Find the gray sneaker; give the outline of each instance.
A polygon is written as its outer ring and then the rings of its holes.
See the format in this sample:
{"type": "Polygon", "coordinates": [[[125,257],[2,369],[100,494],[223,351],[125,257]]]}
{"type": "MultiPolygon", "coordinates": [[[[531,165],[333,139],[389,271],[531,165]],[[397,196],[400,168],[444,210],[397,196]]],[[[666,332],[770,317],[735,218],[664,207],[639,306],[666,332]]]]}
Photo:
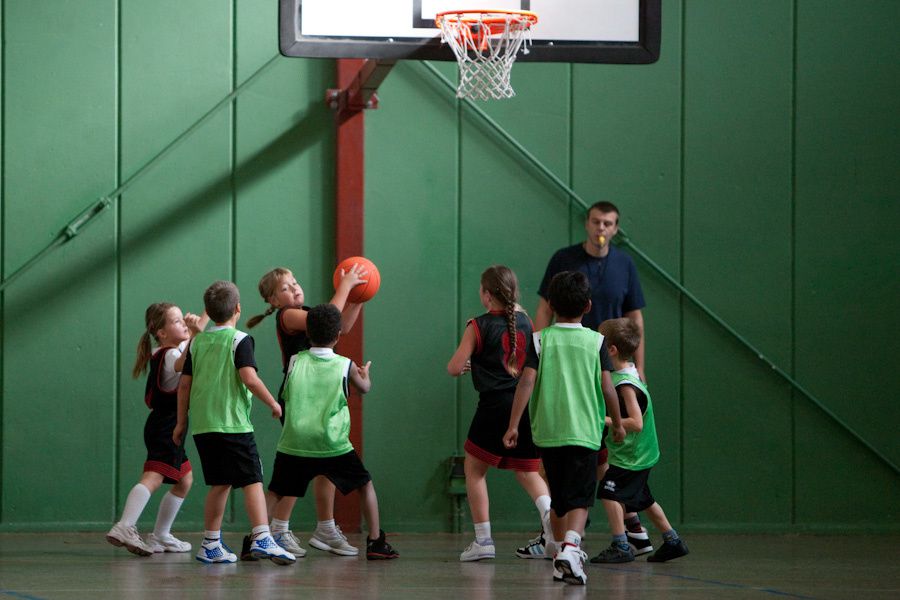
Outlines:
{"type": "Polygon", "coordinates": [[[288,530],[283,532],[273,533],[272,536],[278,545],[298,558],[306,557],[307,551],[300,546],[299,542],[293,534],[291,530],[288,530]]]}
{"type": "Polygon", "coordinates": [[[308,542],[311,547],[338,555],[345,556],[357,556],[359,552],[357,548],[349,544],[347,538],[342,532],[340,528],[336,526],[332,532],[324,532],[316,529],[308,542]]]}
{"type": "Polygon", "coordinates": [[[106,536],[107,541],[111,544],[118,547],[124,547],[130,552],[136,555],[143,556],[149,556],[153,554],[153,549],[146,544],[141,538],[134,526],[125,526],[120,523],[116,523],[109,531],[106,536]]]}

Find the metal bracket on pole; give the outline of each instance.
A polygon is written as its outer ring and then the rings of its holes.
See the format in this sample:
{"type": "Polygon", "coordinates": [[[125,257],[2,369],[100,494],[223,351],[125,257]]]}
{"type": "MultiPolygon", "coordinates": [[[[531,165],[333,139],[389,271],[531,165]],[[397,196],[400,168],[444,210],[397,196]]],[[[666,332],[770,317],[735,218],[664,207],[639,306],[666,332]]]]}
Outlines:
{"type": "Polygon", "coordinates": [[[378,98],[376,94],[377,88],[384,80],[395,64],[396,60],[387,60],[365,59],[354,79],[343,89],[335,88],[326,90],[326,104],[337,113],[356,112],[366,109],[373,109],[378,107],[378,98]]]}

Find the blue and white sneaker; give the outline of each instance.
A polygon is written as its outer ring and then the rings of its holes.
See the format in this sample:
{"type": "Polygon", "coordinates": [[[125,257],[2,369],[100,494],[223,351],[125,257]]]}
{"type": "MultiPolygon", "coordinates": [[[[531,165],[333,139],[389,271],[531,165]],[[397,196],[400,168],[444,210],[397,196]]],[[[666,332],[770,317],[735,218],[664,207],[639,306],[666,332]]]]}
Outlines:
{"type": "Polygon", "coordinates": [[[292,554],[297,558],[302,558],[306,556],[307,551],[299,545],[299,542],[290,530],[271,534],[276,543],[288,552],[292,554]]]}
{"type": "Polygon", "coordinates": [[[288,565],[293,564],[296,560],[295,556],[283,548],[273,539],[271,535],[267,534],[259,537],[251,541],[250,550],[251,555],[258,559],[269,559],[274,563],[280,565],[288,565]]]}
{"type": "Polygon", "coordinates": [[[204,539],[196,556],[196,560],[207,564],[220,563],[233,563],[237,562],[237,556],[231,552],[230,548],[219,540],[209,541],[204,539]]]}
{"type": "Polygon", "coordinates": [[[528,541],[528,543],[523,547],[517,548],[515,553],[519,558],[530,559],[541,559],[548,558],[546,550],[545,538],[542,531],[538,536],[528,541]]]}

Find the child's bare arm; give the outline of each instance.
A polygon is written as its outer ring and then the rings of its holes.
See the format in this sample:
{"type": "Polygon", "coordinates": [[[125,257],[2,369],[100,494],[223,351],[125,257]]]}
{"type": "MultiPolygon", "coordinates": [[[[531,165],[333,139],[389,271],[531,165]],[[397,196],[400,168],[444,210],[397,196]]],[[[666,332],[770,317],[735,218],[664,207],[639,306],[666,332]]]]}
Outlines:
{"type": "Polygon", "coordinates": [[[247,366],[239,369],[239,375],[242,381],[252,393],[255,396],[267,405],[271,409],[273,418],[279,418],[283,415],[281,408],[258,375],[255,368],[251,366],[247,366]]]}
{"type": "Polygon", "coordinates": [[[534,386],[536,378],[536,370],[531,367],[525,367],[520,378],[516,388],[508,429],[503,438],[504,445],[508,448],[512,448],[516,447],[518,439],[518,427],[523,413],[530,399],[534,386]]]}
{"type": "Polygon", "coordinates": [[[604,370],[601,375],[601,386],[606,407],[606,411],[611,420],[610,428],[615,442],[622,442],[625,438],[626,433],[623,427],[617,394],[609,372],[604,370]]]}
{"type": "Polygon", "coordinates": [[[341,335],[345,335],[351,330],[358,318],[362,308],[362,303],[352,303],[348,302],[342,312],[341,325],[341,335]]]}
{"type": "Polygon", "coordinates": [[[177,393],[177,418],[176,425],[173,431],[172,439],[178,445],[182,445],[187,423],[190,399],[190,392],[192,384],[192,375],[181,375],[177,393]]]}
{"type": "Polygon", "coordinates": [[[623,385],[616,389],[621,391],[625,404],[627,410],[628,416],[622,419],[622,425],[627,432],[640,432],[643,427],[643,418],[634,388],[629,385],[623,385]]]}
{"type": "Polygon", "coordinates": [[[363,394],[368,393],[371,388],[371,381],[369,377],[369,370],[371,365],[371,361],[368,361],[363,367],[359,366],[352,362],[349,373],[350,382],[363,394]]]}
{"type": "Polygon", "coordinates": [[[471,370],[470,358],[475,349],[476,343],[476,336],[472,325],[470,324],[465,330],[463,336],[457,349],[448,363],[447,370],[450,375],[455,377],[463,374],[471,370]]]}
{"type": "Polygon", "coordinates": [[[302,331],[306,331],[307,325],[307,317],[308,311],[298,308],[286,308],[282,314],[282,319],[284,327],[291,333],[296,333],[302,331]]]}

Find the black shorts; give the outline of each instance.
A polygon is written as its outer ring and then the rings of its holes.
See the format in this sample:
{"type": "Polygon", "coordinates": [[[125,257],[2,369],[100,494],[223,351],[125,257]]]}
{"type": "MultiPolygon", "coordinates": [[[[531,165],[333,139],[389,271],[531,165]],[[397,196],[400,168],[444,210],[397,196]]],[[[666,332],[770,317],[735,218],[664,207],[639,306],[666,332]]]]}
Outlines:
{"type": "Polygon", "coordinates": [[[150,412],[144,427],[144,441],[147,452],[147,457],[143,468],[145,472],[156,472],[163,476],[164,483],[171,484],[177,483],[183,476],[192,470],[191,464],[186,455],[184,447],[175,444],[171,437],[177,421],[177,414],[173,412],[161,411],[157,409],[150,412]]]}
{"type": "Polygon", "coordinates": [[[647,509],[655,503],[648,484],[650,469],[634,471],[610,465],[598,488],[597,497],[604,500],[612,500],[623,504],[626,512],[639,512],[647,509]]]}
{"type": "Polygon", "coordinates": [[[229,485],[235,488],[240,488],[263,481],[262,468],[253,434],[249,433],[230,434],[214,432],[193,435],[193,437],[201,462],[205,482],[207,486],[229,485]]]}
{"type": "Polygon", "coordinates": [[[280,452],[276,453],[272,477],[268,489],[281,496],[304,497],[310,482],[317,476],[322,475],[329,479],[341,493],[345,495],[364,486],[371,481],[371,477],[354,449],[345,454],[332,457],[302,457],[280,452]]]}
{"type": "Polygon", "coordinates": [[[515,389],[482,393],[477,409],[470,426],[464,448],[466,452],[492,466],[503,469],[510,469],[518,471],[535,472],[540,468],[540,456],[537,448],[532,442],[530,419],[527,411],[523,413],[519,428],[518,445],[511,450],[504,446],[502,439],[508,427],[515,389]]]}
{"type": "Polygon", "coordinates": [[[562,517],[571,510],[577,508],[588,508],[594,505],[594,496],[596,485],[597,457],[598,451],[580,446],[563,446],[559,447],[545,447],[540,449],[551,498],[551,506],[558,517],[562,517]]]}

